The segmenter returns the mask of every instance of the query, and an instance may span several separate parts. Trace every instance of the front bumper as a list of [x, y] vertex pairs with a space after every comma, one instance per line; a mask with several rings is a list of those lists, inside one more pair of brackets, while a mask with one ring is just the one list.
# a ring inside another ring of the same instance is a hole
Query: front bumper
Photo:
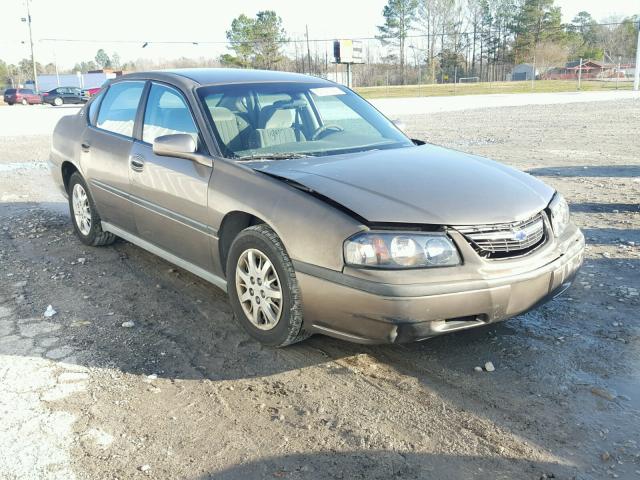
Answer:
[[549, 251], [541, 264], [536, 265], [535, 255], [521, 262], [536, 266], [530, 270], [514, 269], [515, 274], [490, 275], [484, 274], [482, 268], [477, 268], [477, 278], [465, 281], [442, 281], [419, 284], [390, 284], [352, 277], [339, 272], [330, 272], [295, 261], [296, 273], [302, 294], [304, 308], [305, 328], [312, 332], [321, 333], [359, 343], [390, 343], [416, 341], [454, 331], [466, 329], [501, 321], [525, 312], [557, 296], [570, 286], [583, 261], [584, 237], [575, 226], [566, 239], [552, 247], [555, 253], [552, 260], [547, 261]]

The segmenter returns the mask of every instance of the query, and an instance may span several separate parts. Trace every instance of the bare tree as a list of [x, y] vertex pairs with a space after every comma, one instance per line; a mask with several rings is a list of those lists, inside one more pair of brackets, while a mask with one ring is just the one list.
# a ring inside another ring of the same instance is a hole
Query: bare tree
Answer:
[[560, 43], [549, 41], [545, 41], [538, 44], [535, 49], [536, 67], [541, 73], [543, 77], [552, 69], [555, 67], [561, 67], [566, 63], [568, 56], [568, 47]]

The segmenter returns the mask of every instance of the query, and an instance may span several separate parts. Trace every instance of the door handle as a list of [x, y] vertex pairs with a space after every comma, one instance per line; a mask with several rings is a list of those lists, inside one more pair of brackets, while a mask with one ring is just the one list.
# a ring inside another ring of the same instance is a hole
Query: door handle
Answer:
[[131, 169], [138, 172], [143, 170], [145, 163], [144, 157], [138, 154], [131, 156], [130, 161], [130, 165]]
[[82, 142], [81, 147], [84, 152], [88, 152], [90, 149], [90, 145], [87, 143], [83, 143]]

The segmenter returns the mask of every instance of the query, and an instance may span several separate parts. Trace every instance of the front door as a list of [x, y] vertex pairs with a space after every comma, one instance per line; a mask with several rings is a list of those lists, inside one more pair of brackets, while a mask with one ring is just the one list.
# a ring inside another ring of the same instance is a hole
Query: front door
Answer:
[[113, 84], [108, 89], [99, 107], [98, 117], [95, 121], [90, 111], [90, 124], [86, 129], [81, 140], [80, 163], [99, 211], [102, 220], [113, 224], [133, 234], [136, 232], [135, 223], [129, 199], [129, 158], [133, 142], [134, 124], [145, 84], [145, 81], [127, 81]]
[[210, 271], [212, 267], [211, 256], [209, 219], [207, 213], [207, 190], [213, 168], [180, 158], [158, 156], [153, 153], [152, 144], [157, 136], [187, 132], [199, 140], [198, 130], [188, 105], [181, 92], [163, 84], [152, 83], [148, 96], [142, 129], [142, 141], [135, 141], [131, 150], [129, 174], [133, 208], [138, 234], [141, 238], [199, 267]]

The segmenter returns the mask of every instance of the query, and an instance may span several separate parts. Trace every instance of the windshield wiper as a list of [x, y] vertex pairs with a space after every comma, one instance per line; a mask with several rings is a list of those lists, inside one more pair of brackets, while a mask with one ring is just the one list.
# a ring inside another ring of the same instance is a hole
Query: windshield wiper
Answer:
[[266, 153], [256, 154], [245, 156], [239, 157], [234, 160], [238, 161], [265, 160], [278, 160], [295, 159], [308, 157], [311, 155], [302, 153], [290, 152], [280, 152], [276, 153]]

